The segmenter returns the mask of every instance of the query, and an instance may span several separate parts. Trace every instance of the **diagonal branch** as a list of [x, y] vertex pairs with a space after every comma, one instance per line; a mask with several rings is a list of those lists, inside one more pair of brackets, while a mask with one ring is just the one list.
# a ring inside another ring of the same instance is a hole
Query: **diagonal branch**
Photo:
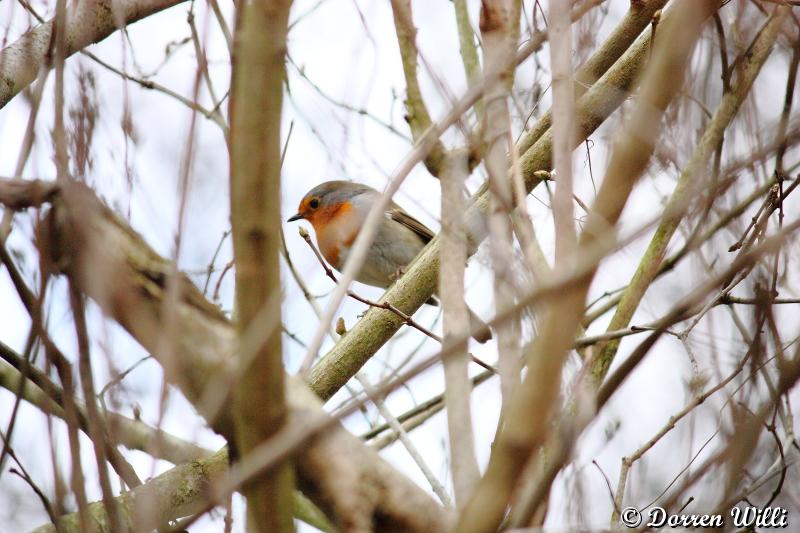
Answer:
[[[328, 399], [346, 383], [396, 332], [403, 324], [396, 316], [381, 310], [369, 309], [358, 323], [319, 362], [310, 373], [309, 382], [323, 399]], [[574, 146], [584, 141], [628, 96], [647, 57], [650, 39], [649, 35], [642, 35], [635, 43], [592, 87], [576, 104], [576, 121]], [[440, 240], [436, 238], [429, 243], [403, 275], [382, 297], [381, 301], [390, 302], [404, 313], [412, 315], [437, 289], [440, 248]], [[525, 182], [525, 189], [528, 193], [543, 180], [541, 170], [549, 171], [552, 167], [552, 135], [546, 132], [520, 156], [519, 167]], [[485, 186], [476, 195], [473, 203], [464, 215], [469, 236], [468, 242], [472, 254], [485, 237], [484, 220], [488, 207], [489, 195]]]
[[[142, 526], [142, 517], [150, 517], [150, 528], [166, 527], [169, 521], [181, 516], [187, 516], [199, 511], [211, 492], [211, 488], [227, 469], [228, 463], [227, 449], [223, 449], [210, 457], [192, 461], [169, 470], [144, 484], [115, 498], [116, 504], [120, 512], [123, 526], [133, 531]], [[59, 517], [58, 527], [48, 524], [35, 529], [30, 533], [76, 533], [82, 531], [78, 522], [76, 512]], [[114, 532], [102, 502], [94, 502], [87, 507], [95, 532]]]
[[[216, 430], [229, 439], [233, 438], [233, 423], [227, 405], [228, 386], [233, 378], [237, 346], [235, 330], [218, 308], [205, 300], [198, 289], [183, 275], [176, 275], [174, 265], [158, 255], [132, 230], [103, 205], [89, 188], [77, 182], [59, 184], [53, 207], [38, 232], [40, 250], [51, 259], [50, 265], [67, 274], [82, 292], [92, 298], [163, 365], [168, 380], [179, 387], [186, 397]], [[450, 520], [447, 512], [409, 479], [395, 470], [339, 425], [335, 426], [296, 452], [295, 461], [300, 489], [343, 531], [361, 531], [380, 526], [385, 531], [441, 531], [447, 529]], [[329, 419], [316, 395], [297, 379], [287, 377], [287, 400], [292, 420], [314, 422]], [[164, 305], [169, 277], [178, 288], [171, 307], [174, 335], [167, 344], [163, 338]], [[0, 203], [4, 203], [7, 181], [0, 181]], [[16, 182], [17, 206], [21, 207], [19, 189], [25, 186]], [[34, 190], [41, 190], [42, 183], [28, 182]]]
[[[526, 379], [514, 394], [502, 432], [495, 441], [487, 471], [459, 519], [457, 530], [468, 533], [494, 530], [500, 525], [515, 486], [529, 459], [546, 441], [561, 385], [562, 370], [582, 318], [587, 292], [596, 271], [596, 266], [565, 291], [549, 308], [539, 335], [535, 338], [528, 356], [528, 371]], [[681, 0], [670, 12], [664, 22], [665, 45], [654, 47], [652, 63], [645, 73], [637, 105], [615, 143], [603, 183], [578, 243], [577, 254], [581, 254], [609, 233], [613, 233], [619, 217], [638, 178], [646, 167], [658, 136], [662, 114], [681, 87], [683, 74], [704, 22], [718, 7], [718, 0]]]
[[[584, 95], [594, 83], [600, 79], [635, 41], [639, 35], [650, 23], [657, 11], [664, 7], [668, 0], [648, 0], [644, 2], [632, 1], [630, 8], [623, 19], [606, 40], [575, 73], [574, 79], [575, 83], [574, 88], [576, 100]], [[549, 109], [539, 120], [535, 126], [527, 132], [518, 143], [517, 148], [520, 153], [525, 153], [552, 125], [552, 113]], [[574, 10], [571, 18], [573, 22], [577, 19]]]
[[[668, 245], [688, 207], [688, 201], [699, 189], [703, 183], [701, 177], [711, 156], [723, 137], [727, 127], [736, 115], [741, 104], [749, 93], [754, 81], [771, 50], [788, 9], [778, 8], [762, 29], [739, 67], [740, 76], [733, 89], [725, 94], [707, 127], [691, 159], [681, 174], [665, 209], [665, 214], [630, 282], [622, 295], [614, 315], [606, 330], [611, 331], [625, 328], [632, 318], [647, 289], [656, 277], [662, 265]], [[595, 360], [592, 371], [595, 384], [599, 384], [607, 373], [621, 341], [616, 339], [598, 346], [599, 355]]]
[[[182, 2], [184, 0], [91, 0], [70, 3], [66, 15], [66, 27], [63, 33], [65, 45], [64, 54], [65, 58], [94, 43], [101, 41], [122, 27]], [[42, 67], [49, 67], [49, 57], [54, 21], [52, 20], [34, 27], [15, 42], [0, 51], [0, 108], [4, 107], [12, 98], [34, 81]]]
[[[113, 411], [103, 411], [103, 415], [116, 441], [129, 449], [141, 450], [156, 458], [165, 460], [176, 464], [199, 458], [209, 456], [211, 452], [195, 444], [148, 425], [138, 420], [131, 419]], [[16, 393], [21, 379], [30, 379], [23, 391], [23, 399], [36, 406], [44, 412], [63, 419], [65, 415], [62, 405], [64, 392], [59, 386], [52, 382], [44, 372], [31, 366], [25, 369], [27, 376], [23, 376], [20, 370], [24, 366], [22, 357], [0, 341], [0, 357], [8, 361], [10, 365], [0, 364], [0, 387]], [[88, 426], [86, 422], [86, 406], [76, 399], [76, 407], [78, 411], [81, 429], [88, 433]]]

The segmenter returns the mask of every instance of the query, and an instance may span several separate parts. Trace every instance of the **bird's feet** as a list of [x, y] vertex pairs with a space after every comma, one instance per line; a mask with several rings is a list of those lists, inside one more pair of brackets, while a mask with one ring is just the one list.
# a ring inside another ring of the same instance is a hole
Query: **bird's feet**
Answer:
[[395, 281], [401, 277], [405, 272], [405, 268], [403, 267], [399, 267], [389, 277], [390, 281], [394, 282]]

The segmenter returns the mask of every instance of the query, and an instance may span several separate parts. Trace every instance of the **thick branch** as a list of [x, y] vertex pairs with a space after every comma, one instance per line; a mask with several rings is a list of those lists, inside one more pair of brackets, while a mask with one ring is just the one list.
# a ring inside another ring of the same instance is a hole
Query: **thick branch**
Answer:
[[[513, 241], [510, 214], [513, 208], [512, 182], [506, 178], [509, 165], [509, 132], [511, 128], [511, 118], [507, 107], [515, 71], [510, 68], [505, 76], [488, 87], [483, 101], [482, 142], [486, 150], [484, 162], [488, 177], [490, 196], [488, 219], [490, 260], [494, 274], [493, 284], [494, 308], [496, 315], [514, 304], [517, 293], [514, 281]], [[479, 26], [481, 31], [483, 58], [483, 64], [504, 63], [513, 52], [515, 41], [514, 37], [518, 32], [513, 23], [518, 23], [520, 4], [505, 0], [483, 0], [481, 9]], [[505, 411], [511, 392], [518, 381], [520, 366], [520, 320], [508, 321], [497, 327], [498, 353], [497, 367], [500, 375], [501, 405], [501, 416]]]
[[[177, 517], [189, 515], [202, 510], [202, 506], [210, 494], [214, 481], [221, 478], [228, 466], [227, 450], [223, 449], [209, 458], [192, 461], [169, 470], [144, 484], [115, 498], [124, 526], [133, 530], [146, 530], [165, 526]], [[88, 508], [92, 523], [98, 532], [110, 532], [114, 531], [109, 522], [102, 502], [94, 502]], [[58, 520], [58, 531], [65, 533], [82, 532], [75, 513], [65, 515]], [[51, 523], [36, 529], [30, 533], [53, 533], [57, 531]], [[145, 516], [148, 520], [147, 524], [141, 523]]]
[[[528, 358], [527, 378], [515, 392], [500, 436], [495, 441], [487, 471], [459, 519], [458, 530], [465, 533], [491, 531], [498, 527], [506, 511], [512, 492], [531, 455], [537, 452], [546, 439], [561, 386], [563, 365], [571, 348], [583, 314], [586, 295], [597, 268], [596, 266], [570, 286], [549, 307], [540, 332], [533, 342]], [[670, 13], [664, 23], [665, 45], [655, 47], [652, 61], [643, 80], [637, 105], [616, 141], [602, 185], [578, 243], [577, 253], [579, 258], [606, 235], [613, 231], [636, 181], [646, 167], [658, 136], [662, 114], [681, 87], [683, 74], [704, 21], [718, 8], [718, 0], [681, 0]]]
[[[417, 69], [419, 55], [416, 43], [416, 28], [414, 27], [411, 4], [410, 0], [391, 0], [392, 8], [404, 75], [406, 82], [406, 96], [405, 105], [407, 113], [406, 118], [416, 143], [431, 125], [431, 119], [419, 85]], [[444, 158], [444, 145], [438, 140], [424, 160], [426, 167], [432, 175], [438, 177], [440, 173]]]
[[[464, 337], [469, 331], [469, 313], [464, 297], [464, 273], [466, 258], [466, 237], [461, 219], [466, 199], [464, 192], [464, 182], [468, 173], [467, 154], [461, 151], [452, 151], [446, 156], [441, 178], [442, 200], [442, 225], [441, 238], [443, 254], [441, 266], [441, 286], [439, 291], [443, 313], [443, 325], [444, 347], [450, 346], [454, 339]], [[468, 377], [468, 345], [464, 342], [459, 345], [456, 353], [444, 362], [445, 391], [449, 444], [452, 466], [451, 470], [456, 504], [463, 504], [480, 476], [475, 450], [470, 402], [472, 385]]]
[[[324, 399], [328, 399], [348, 381], [384, 343], [389, 340], [403, 324], [396, 315], [386, 311], [370, 308], [346, 336], [341, 339], [311, 371], [309, 381], [312, 388]], [[647, 57], [650, 39], [649, 35], [642, 35], [636, 42], [576, 104], [576, 117], [574, 147], [583, 142], [626, 99]], [[381, 301], [389, 302], [406, 314], [413, 314], [437, 289], [440, 246], [439, 238], [435, 238], [421, 253], [404, 274], [383, 296]], [[546, 131], [520, 158], [519, 164], [528, 193], [542, 181], [537, 171], [552, 169], [552, 136]], [[472, 253], [485, 236], [485, 214], [488, 210], [489, 195], [485, 186], [476, 195], [476, 199], [465, 215]]]
[[[606, 40], [575, 73], [574, 78], [575, 82], [574, 87], [576, 100], [585, 94], [592, 85], [603, 76], [606, 71], [617, 61], [651, 22], [655, 13], [665, 5], [668, 0], [647, 0], [646, 2], [632, 1], [628, 11], [623, 19]], [[517, 148], [520, 153], [525, 153], [550, 127], [552, 123], [552, 114], [549, 109], [539, 120], [535, 126], [526, 133], [518, 143]], [[576, 21], [574, 12], [571, 21]]]
[[[39, 249], [52, 259], [52, 265], [62, 271], [160, 361], [169, 381], [177, 386], [212, 426], [229, 439], [233, 439], [233, 426], [229, 410], [225, 408], [237, 351], [236, 332], [219, 309], [207, 302], [195, 286], [144, 243], [142, 239], [100, 202], [89, 188], [77, 182], [63, 183], [46, 222], [39, 228]], [[439, 531], [447, 529], [450, 517], [430, 496], [382, 460], [355, 437], [338, 425], [298, 450], [295, 460], [300, 488], [343, 531]], [[317, 422], [328, 417], [314, 393], [296, 379], [288, 377], [287, 398], [292, 420]], [[172, 335], [164, 339], [165, 311], [173, 313]], [[177, 291], [167, 303], [167, 285], [172, 275]], [[7, 181], [0, 181], [0, 203], [4, 203]], [[33, 188], [42, 186], [32, 181]]]
[[[681, 174], [675, 189], [667, 204], [664, 217], [651, 240], [630, 282], [622, 295], [615, 313], [606, 331], [613, 331], [626, 328], [646, 291], [659, 272], [669, 243], [683, 217], [691, 196], [697, 192], [702, 182], [701, 175], [705, 170], [711, 155], [722, 139], [728, 126], [735, 116], [772, 48], [788, 8], [779, 8], [762, 29], [739, 68], [740, 76], [733, 90], [726, 93], [708, 125], [691, 159]], [[620, 339], [614, 339], [600, 346], [598, 355], [591, 370], [596, 385], [600, 383], [609, 369], [620, 343]]]
[[[283, 427], [287, 420], [283, 363], [281, 319], [281, 288], [279, 254], [282, 245], [280, 211], [281, 141], [280, 136], [285, 69], [284, 65], [290, 0], [276, 1], [259, 0], [238, 5], [234, 47], [230, 106], [231, 126], [231, 213], [234, 259], [236, 263], [236, 295], [237, 327], [240, 347], [248, 346], [244, 339], [253, 331], [261, 331], [263, 340], [254, 344], [251, 350], [242, 349], [238, 355], [239, 378], [234, 388], [233, 409], [238, 449], [244, 456]], [[291, 463], [281, 463], [263, 473], [246, 487], [248, 532], [293, 532], [291, 497], [294, 482]]]
[[[150, 517], [155, 525], [164, 525], [181, 517], [202, 512], [204, 503], [213, 497], [213, 487], [222, 480], [229, 464], [229, 457], [227, 447], [206, 457], [192, 459], [165, 472], [131, 491], [122, 493], [114, 499], [124, 525], [132, 530], [142, 525], [140, 517]], [[296, 518], [323, 531], [333, 531], [332, 526], [316, 507], [301, 494], [295, 492], [292, 507]], [[97, 533], [118, 533], [111, 528], [102, 501], [89, 504], [88, 509]], [[85, 533], [79, 523], [77, 513], [62, 515], [57, 521], [59, 533]], [[54, 524], [46, 524], [35, 529], [30, 533], [57, 533]]]

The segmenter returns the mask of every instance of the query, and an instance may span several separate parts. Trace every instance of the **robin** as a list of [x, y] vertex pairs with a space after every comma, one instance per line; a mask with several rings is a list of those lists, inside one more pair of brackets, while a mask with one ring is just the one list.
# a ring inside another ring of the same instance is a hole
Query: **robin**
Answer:
[[[320, 251], [327, 261], [339, 271], [345, 263], [351, 247], [374, 202], [381, 196], [380, 192], [366, 185], [345, 181], [327, 181], [313, 188], [301, 200], [296, 214], [289, 218], [289, 222], [304, 219], [311, 223], [314, 228]], [[361, 283], [386, 289], [434, 236], [432, 231], [393, 202], [390, 202], [362, 267], [355, 279]], [[493, 336], [487, 325], [470, 310], [470, 326], [473, 337], [482, 344]], [[438, 301], [433, 297], [426, 302], [431, 305], [438, 305]]]

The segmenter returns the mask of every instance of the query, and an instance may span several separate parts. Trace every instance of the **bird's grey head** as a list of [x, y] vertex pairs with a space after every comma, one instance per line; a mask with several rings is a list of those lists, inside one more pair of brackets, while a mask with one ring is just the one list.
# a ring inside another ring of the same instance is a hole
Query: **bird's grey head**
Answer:
[[355, 198], [365, 193], [376, 192], [375, 190], [368, 186], [358, 183], [340, 180], [335, 180], [322, 183], [313, 188], [305, 194], [299, 205], [297, 213], [288, 219], [290, 221], [309, 218], [318, 210], [335, 207], [340, 205], [344, 202], [351, 201]]

